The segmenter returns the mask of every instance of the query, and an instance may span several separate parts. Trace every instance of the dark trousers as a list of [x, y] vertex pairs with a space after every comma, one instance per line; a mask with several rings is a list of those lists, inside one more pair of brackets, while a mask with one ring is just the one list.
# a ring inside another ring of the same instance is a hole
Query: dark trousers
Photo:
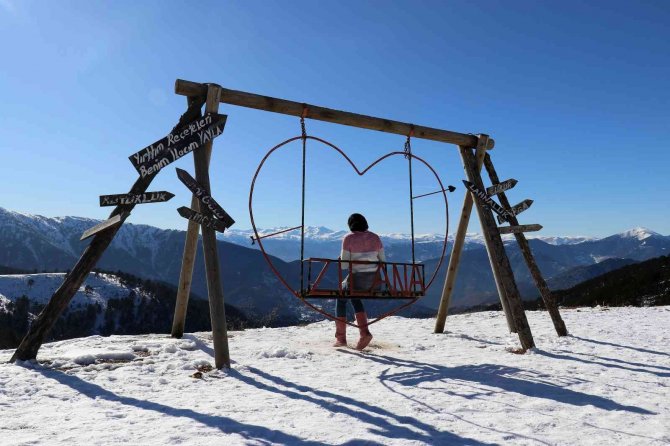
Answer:
[[[352, 274], [353, 288], [354, 290], [359, 291], [371, 290], [375, 280], [378, 276], [378, 272], [360, 272]], [[344, 298], [339, 298], [336, 303], [336, 317], [346, 317], [346, 304], [347, 300], [350, 300], [354, 308], [355, 313], [364, 312], [365, 310], [361, 299], [355, 298], [348, 299]], [[347, 289], [349, 285], [348, 276], [344, 281], [344, 288]]]
[[336, 301], [336, 317], [346, 317], [346, 305], [348, 300], [350, 300], [353, 306], [356, 313], [365, 311], [363, 304], [361, 299], [354, 298], [350, 299], [342, 298], [338, 298]]

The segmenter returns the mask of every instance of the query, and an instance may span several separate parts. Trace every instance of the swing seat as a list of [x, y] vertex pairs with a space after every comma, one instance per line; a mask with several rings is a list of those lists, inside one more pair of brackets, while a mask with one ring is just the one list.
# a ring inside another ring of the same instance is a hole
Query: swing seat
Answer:
[[[316, 258], [309, 258], [304, 260], [308, 267], [308, 273], [307, 288], [301, 290], [301, 298], [306, 299], [320, 298], [324, 299], [343, 298], [376, 299], [417, 299], [425, 295], [426, 288], [425, 283], [424, 264], [392, 262], [379, 262]], [[344, 272], [350, 272], [355, 265], [374, 265], [376, 269], [370, 272], [374, 273], [374, 279], [370, 287], [356, 288], [354, 278], [355, 274], [349, 274], [345, 277]], [[312, 283], [312, 272], [313, 266], [322, 268]], [[331, 277], [334, 273], [334, 268], [337, 268], [337, 285], [333, 286]], [[324, 285], [324, 282], [331, 282], [331, 286]]]

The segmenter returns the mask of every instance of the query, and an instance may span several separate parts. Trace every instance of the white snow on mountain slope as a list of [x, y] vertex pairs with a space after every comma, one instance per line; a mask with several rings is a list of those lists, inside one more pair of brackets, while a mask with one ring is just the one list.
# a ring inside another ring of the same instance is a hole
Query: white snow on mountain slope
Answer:
[[[324, 227], [308, 227], [305, 232], [306, 239], [314, 241], [331, 242], [339, 242], [350, 231], [342, 230], [335, 231]], [[535, 234], [527, 234], [528, 238], [536, 238], [554, 245], [575, 244], [587, 241], [597, 240], [599, 238], [583, 236], [543, 236]], [[222, 234], [217, 234], [219, 239], [245, 245], [250, 244], [250, 237], [255, 235], [252, 229], [231, 229]], [[399, 233], [379, 233], [384, 243], [395, 242], [410, 242], [411, 234]], [[444, 238], [444, 234], [430, 233], [424, 234], [415, 234], [415, 243], [441, 243]], [[300, 241], [300, 230], [291, 231], [271, 236], [273, 240], [283, 240]], [[466, 233], [466, 243], [484, 244], [484, 236], [478, 233]], [[278, 228], [259, 229], [259, 236], [271, 234], [288, 229], [288, 227], [276, 227]], [[505, 240], [514, 238], [513, 233], [502, 236]], [[448, 236], [448, 241], [453, 241], [453, 233]]]
[[652, 236], [661, 236], [661, 234], [646, 228], [642, 227], [637, 227], [618, 234], [617, 235], [623, 238], [634, 238], [641, 241], [646, 239]]
[[[54, 292], [63, 282], [65, 273], [44, 273], [42, 274], [0, 275], [0, 294], [9, 300], [14, 301], [22, 296], [28, 296], [34, 303], [46, 304]], [[116, 275], [90, 273], [88, 277], [76, 293], [70, 305], [74, 307], [97, 303], [104, 309], [107, 305], [107, 300], [125, 298], [132, 291], [139, 297], [145, 294], [140, 288], [130, 288], [122, 284]]]
[[[207, 333], [189, 334], [180, 340], [164, 335], [90, 337], [45, 344], [39, 352], [39, 362], [6, 363], [13, 351], [0, 350], [0, 430], [3, 446], [33, 444], [107, 445], [112, 444], [163, 445], [201, 445], [205, 443], [232, 445], [529, 445], [662, 445], [670, 443], [670, 346], [670, 307], [644, 308], [598, 308], [561, 311], [572, 335], [558, 339], [546, 312], [527, 313], [538, 348], [522, 356], [507, 351], [518, 346], [518, 338], [507, 334], [505, 318], [499, 311], [449, 316], [446, 334], [433, 334], [433, 319], [417, 320], [392, 317], [370, 327], [376, 337], [366, 352], [331, 348], [333, 323], [323, 322], [297, 327], [229, 332], [233, 369], [203, 373], [202, 380], [191, 376], [213, 363], [211, 341]], [[357, 339], [350, 329], [350, 344]]]
[[11, 302], [8, 298], [1, 294], [0, 295], [0, 312], [6, 312], [9, 304]]

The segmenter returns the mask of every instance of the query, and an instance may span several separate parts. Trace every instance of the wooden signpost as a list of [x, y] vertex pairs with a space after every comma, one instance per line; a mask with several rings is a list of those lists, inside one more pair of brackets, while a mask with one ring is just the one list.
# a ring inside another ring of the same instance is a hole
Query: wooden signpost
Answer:
[[208, 113], [203, 117], [193, 121], [183, 128], [170, 134], [130, 156], [129, 159], [142, 178], [156, 173], [166, 166], [211, 141], [222, 133], [228, 116], [215, 113]]
[[508, 226], [498, 227], [500, 234], [509, 234], [516, 233], [529, 232], [538, 231], [542, 229], [542, 225], [536, 224], [529, 224], [525, 225], [520, 225]]
[[175, 195], [166, 191], [157, 191], [155, 192], [149, 192], [138, 194], [125, 194], [103, 195], [100, 196], [100, 207], [109, 206], [125, 205], [134, 204], [145, 204], [150, 203], [167, 202]]
[[517, 180], [512, 178], [496, 184], [487, 188], [486, 189], [487, 194], [491, 196], [494, 195], [499, 194], [514, 187], [518, 182]]
[[[227, 228], [231, 226], [235, 223], [234, 219], [225, 211], [207, 191], [204, 187], [200, 184], [185, 170], [177, 168], [177, 175], [180, 180], [193, 194], [200, 202], [206, 206], [216, 219], [217, 219]], [[184, 216], [181, 212], [180, 215]]]
[[187, 219], [195, 222], [201, 225], [215, 230], [222, 233], [230, 226], [225, 224], [219, 220], [215, 218], [207, 216], [201, 213], [184, 206], [177, 209], [178, 213], [183, 217]]
[[100, 232], [108, 229], [118, 225], [130, 214], [128, 212], [123, 214], [118, 214], [90, 228], [83, 233], [79, 241], [84, 240]]
[[486, 208], [490, 208], [492, 210], [497, 214], [506, 222], [509, 217], [513, 216], [509, 211], [505, 209], [497, 203], [487, 194], [470, 181], [462, 180], [467, 189], [471, 191]]
[[[523, 201], [514, 206], [509, 210], [514, 216], [518, 215], [529, 208], [532, 204], [534, 200], [527, 199]], [[508, 221], [500, 216], [497, 216], [498, 223], [501, 224], [505, 222], [506, 221]]]
[[[123, 215], [119, 224], [111, 226], [108, 230], [97, 232], [78, 260], [57, 290], [53, 294], [43, 309], [33, 321], [29, 329], [9, 361], [28, 360], [36, 358], [38, 351], [56, 322], [83, 283], [111, 243], [124, 220]], [[180, 118], [174, 130], [179, 129], [201, 116], [201, 108], [205, 98], [199, 97], [190, 104], [187, 110]], [[128, 193], [139, 194], [146, 192], [155, 175], [138, 178]], [[118, 205], [111, 213], [110, 218], [126, 213], [130, 213], [135, 205]]]

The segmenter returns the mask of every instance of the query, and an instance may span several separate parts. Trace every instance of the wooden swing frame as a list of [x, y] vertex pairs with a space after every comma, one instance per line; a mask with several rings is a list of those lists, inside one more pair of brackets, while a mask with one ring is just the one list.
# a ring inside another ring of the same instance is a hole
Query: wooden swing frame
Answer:
[[[189, 107], [175, 128], [185, 125], [200, 115], [200, 107], [205, 104], [207, 113], [217, 113], [220, 103], [233, 105], [378, 131], [453, 144], [458, 146], [467, 179], [482, 191], [484, 187], [480, 172], [484, 164], [494, 185], [500, 183], [487, 151], [495, 146], [493, 139], [484, 134], [474, 135], [416, 125], [223, 88], [216, 84], [192, 82], [178, 79], [175, 84], [175, 93], [187, 97]], [[524, 351], [535, 345], [500, 233], [491, 210], [473, 198], [473, 193], [466, 193], [450, 259], [435, 326], [435, 333], [443, 332], [473, 203], [476, 207], [503, 310], [510, 330], [517, 333]], [[120, 221], [106, 230], [96, 233], [75, 265], [30, 327], [10, 361], [35, 359], [38, 351], [51, 329], [103, 254], [134, 207], [132, 204], [122, 204], [113, 209], [110, 217], [120, 216]], [[214, 230], [203, 225], [202, 229], [216, 364], [217, 368], [230, 367], [223, 295]], [[173, 338], [183, 336], [187, 305], [189, 297], [200, 225], [189, 220], [172, 331]], [[559, 336], [568, 334], [553, 297], [540, 273], [524, 234], [516, 231], [515, 236]], [[194, 153], [197, 181], [209, 188], [209, 162], [213, 146], [210, 142]], [[138, 178], [129, 193], [139, 194], [145, 192], [156, 174]], [[503, 192], [497, 194], [503, 206], [510, 210], [510, 205]], [[194, 196], [191, 208], [197, 210], [200, 205]], [[513, 225], [519, 224], [515, 216], [508, 220]]]

